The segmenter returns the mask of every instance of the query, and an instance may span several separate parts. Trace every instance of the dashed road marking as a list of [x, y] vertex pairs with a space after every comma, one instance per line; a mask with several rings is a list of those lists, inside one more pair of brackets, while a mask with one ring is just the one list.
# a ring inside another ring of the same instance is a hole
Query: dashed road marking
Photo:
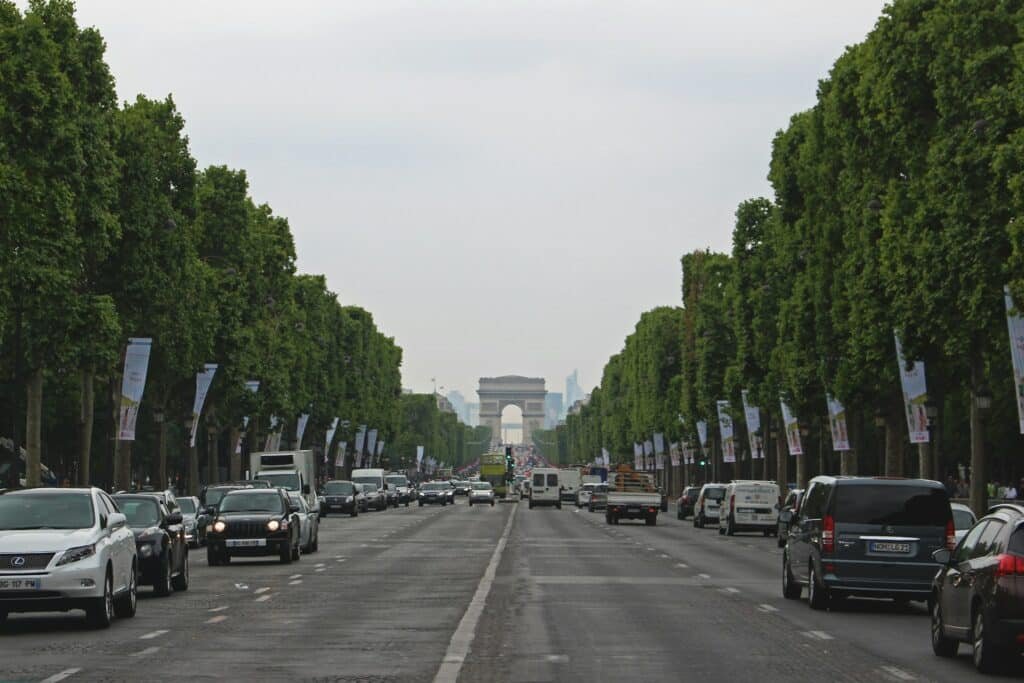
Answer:
[[327, 565], [324, 563], [319, 563], [315, 564], [315, 567], [324, 567]]
[[675, 566], [678, 568], [683, 569], [687, 569], [688, 567], [688, 565], [684, 563], [677, 563]]
[[760, 604], [758, 607], [759, 610], [766, 613], [778, 612], [779, 610], [773, 606], [768, 604]]
[[267, 592], [271, 590], [271, 588], [269, 587], [262, 587], [254, 591], [254, 594], [259, 595]]
[[40, 682], [42, 683], [57, 683], [81, 671], [81, 668], [70, 668], [51, 676]]
[[287, 584], [293, 586], [299, 585], [303, 583], [302, 579], [298, 579], [287, 582], [289, 583]]
[[711, 576], [707, 574], [702, 573], [697, 575], [699, 576], [697, 577], [704, 579], [709, 579], [712, 577]]
[[209, 609], [208, 612], [209, 612], [213, 613], [227, 610], [230, 607], [226, 606], [220, 606], [218, 607]]
[[721, 590], [724, 592], [733, 594], [737, 594], [740, 592], [739, 589], [732, 587], [726, 587]]
[[214, 624], [219, 623], [225, 621], [228, 617], [225, 615], [217, 615], [205, 621], [206, 624]]
[[345, 558], [341, 558], [336, 560], [337, 563], [342, 563], [346, 561]]
[[153, 639], [169, 632], [169, 631], [165, 629], [161, 629], [143, 635], [138, 638], [144, 640]]
[[267, 594], [259, 597], [254, 600], [257, 602], [263, 602], [267, 601], [273, 597], [272, 594]]
[[665, 559], [669, 559], [670, 556], [666, 554], [662, 554], [661, 553], [660, 558]]
[[897, 667], [893, 666], [884, 666], [879, 668], [881, 671], [898, 680], [907, 681], [916, 680], [916, 676]]
[[320, 573], [325, 572], [326, 570], [325, 568], [321, 567], [315, 569], [315, 572]]
[[289, 577], [289, 579], [298, 579], [302, 577], [302, 574], [294, 574]]
[[806, 637], [812, 639], [825, 641], [834, 639], [832, 636], [825, 632], [821, 631], [806, 631], [801, 633]]
[[647, 547], [646, 550], [650, 552], [654, 552], [655, 550], [655, 548], [651, 547]]
[[138, 652], [133, 653], [129, 656], [136, 657], [142, 657], [154, 654], [161, 649], [159, 646], [152, 646], [144, 649]]
[[567, 664], [569, 663], [569, 659], [568, 655], [560, 654], [553, 654], [545, 656], [545, 660], [550, 663]]

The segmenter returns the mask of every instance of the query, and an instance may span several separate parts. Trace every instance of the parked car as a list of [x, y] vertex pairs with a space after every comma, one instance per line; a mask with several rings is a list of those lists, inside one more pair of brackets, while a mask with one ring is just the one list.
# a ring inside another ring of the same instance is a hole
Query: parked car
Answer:
[[319, 513], [309, 508], [304, 496], [297, 492], [289, 492], [288, 497], [292, 504], [299, 508], [297, 512], [300, 524], [300, 544], [304, 553], [313, 553], [318, 551]]
[[449, 494], [451, 487], [447, 482], [428, 482], [420, 486], [418, 501], [418, 505], [421, 507], [426, 504], [438, 504], [444, 506], [448, 504]]
[[725, 484], [703, 484], [698, 495], [694, 512], [694, 528], [703, 528], [709, 524], [718, 525], [720, 508], [725, 494]]
[[323, 507], [324, 516], [327, 516], [330, 512], [335, 511], [348, 514], [353, 517], [357, 516], [360, 510], [363, 499], [361, 488], [352, 482], [344, 480], [333, 480], [326, 483], [324, 489], [325, 501]]
[[608, 487], [607, 483], [601, 483], [596, 486], [591, 494], [587, 509], [592, 512], [599, 510], [607, 510], [608, 492]]
[[107, 628], [115, 616], [129, 618], [135, 616], [137, 600], [137, 559], [135, 538], [123, 514], [109, 495], [97, 488], [39, 489], [0, 492], [0, 562], [5, 568], [0, 580], [0, 623], [12, 612], [25, 612], [85, 610], [87, 623], [96, 628]]
[[233, 556], [258, 556], [277, 555], [282, 563], [286, 564], [301, 558], [300, 532], [301, 528], [297, 508], [282, 489], [257, 489], [249, 488], [230, 491], [221, 499], [207, 536], [207, 559], [210, 566], [228, 564]]
[[[777, 522], [777, 544], [779, 548], [783, 548], [786, 544], [786, 540], [791, 520], [798, 510], [804, 489], [793, 489], [788, 492], [779, 511]], [[785, 516], [788, 521], [783, 521], [783, 512], [788, 510], [789, 514]]]
[[956, 538], [957, 542], [961, 541], [974, 526], [977, 522], [977, 518], [971, 508], [966, 505], [958, 503], [951, 503]]
[[492, 485], [488, 482], [474, 482], [470, 484], [469, 501], [469, 505], [472, 506], [475, 504], [489, 504], [492, 508], [495, 504], [495, 497]]
[[153, 587], [154, 593], [159, 596], [169, 596], [173, 590], [186, 591], [189, 586], [189, 555], [182, 513], [178, 511], [170, 512], [158, 496], [150, 494], [118, 494], [112, 497], [124, 515], [135, 537], [138, 561], [139, 583]]
[[1024, 504], [1001, 504], [995, 506], [969, 532], [951, 553], [948, 549], [937, 549], [932, 555], [941, 567], [934, 579], [930, 601], [932, 646], [935, 654], [941, 657], [954, 657], [961, 641], [973, 644], [973, 661], [976, 668], [983, 673], [997, 672], [1007, 667], [1014, 655], [1019, 659], [1024, 639]]
[[939, 566], [932, 554], [938, 549], [955, 547], [955, 531], [947, 491], [941, 483], [929, 480], [876, 477], [844, 477], [818, 476], [811, 480], [796, 516], [788, 515], [789, 530], [783, 556], [783, 593], [786, 598], [798, 599], [806, 585], [809, 605], [814, 609], [826, 609], [834, 597], [860, 596], [893, 598], [900, 602], [928, 599], [932, 593], [932, 580]]
[[183, 519], [186, 540], [190, 548], [195, 548], [201, 545], [205, 542], [205, 525], [200, 526], [199, 522], [200, 510], [200, 503], [198, 497], [188, 496], [177, 498], [177, 500]]
[[688, 516], [693, 515], [695, 506], [701, 487], [697, 486], [688, 486], [683, 491], [681, 496], [677, 502], [677, 519], [684, 520]]

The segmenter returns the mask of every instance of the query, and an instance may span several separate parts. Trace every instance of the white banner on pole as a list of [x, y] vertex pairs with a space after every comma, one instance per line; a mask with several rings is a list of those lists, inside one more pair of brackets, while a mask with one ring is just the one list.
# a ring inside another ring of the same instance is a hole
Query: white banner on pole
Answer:
[[741, 393], [750, 450], [751, 459], [760, 459], [764, 457], [762, 438], [760, 434], [760, 407], [749, 405], [747, 390], [742, 390]]
[[424, 446], [416, 446], [416, 457], [417, 467], [419, 468], [422, 462], [424, 454]]
[[928, 398], [926, 385], [925, 366], [922, 361], [914, 361], [908, 371], [898, 335], [894, 333], [897, 357], [899, 368], [910, 443], [929, 443], [929, 437], [926, 403]]
[[702, 450], [706, 448], [708, 439], [707, 422], [702, 420], [696, 422], [697, 431], [699, 440], [700, 447]]
[[325, 439], [325, 454], [329, 454], [336, 430], [340, 420], [340, 417], [334, 417], [326, 432]]
[[608, 467], [610, 464], [610, 454], [607, 448], [602, 448], [602, 458], [604, 467]]
[[211, 385], [218, 366], [217, 364], [205, 364], [203, 371], [196, 374], [196, 389], [194, 400], [192, 415], [192, 422], [190, 432], [190, 447], [195, 447], [198, 425], [209, 389]]
[[642, 446], [638, 443], [634, 441], [634, 469], [638, 471], [643, 469], [642, 460], [643, 459], [642, 452]]
[[833, 450], [839, 452], [852, 450], [850, 444], [848, 433], [844, 406], [840, 402], [830, 395], [826, 395], [831, 433], [833, 445]]
[[644, 442], [643, 446], [645, 458], [645, 469], [649, 471], [654, 471], [654, 446], [652, 441], [648, 439]]
[[362, 467], [363, 459], [363, 453], [366, 437], [367, 425], [360, 425], [355, 438], [354, 461], [354, 465], [358, 468]]
[[679, 443], [670, 443], [670, 453], [671, 463], [673, 467], [680, 466], [680, 456]]
[[801, 439], [798, 420], [793, 414], [786, 402], [780, 399], [780, 404], [787, 441], [788, 448], [790, 455], [798, 455], [803, 454]]
[[1024, 434], [1024, 319], [1016, 309], [1008, 287], [1004, 287], [1004, 296], [1006, 309], [1013, 371], [1014, 377], [1016, 402], [1018, 410], [1019, 426], [1020, 433]]
[[345, 466], [346, 452], [347, 446], [347, 442], [341, 441], [339, 444], [337, 454], [335, 460], [335, 466], [340, 468]]
[[378, 433], [378, 429], [372, 429], [368, 431], [367, 436], [366, 452], [367, 456], [366, 462], [372, 463], [375, 453], [376, 444]]
[[137, 418], [144, 390], [148, 369], [148, 364], [152, 343], [152, 338], [130, 338], [126, 350], [119, 410], [119, 421], [118, 440], [134, 441]]
[[653, 435], [654, 443], [654, 449], [657, 454], [665, 454], [665, 444], [664, 435], [661, 433], [656, 433]]
[[735, 450], [734, 431], [732, 419], [729, 414], [730, 406], [729, 401], [717, 401], [716, 404], [721, 437], [722, 441], [722, 454], [724, 463], [734, 463], [736, 460]]
[[296, 440], [297, 444], [296, 448], [301, 449], [302, 441], [310, 416], [307, 412], [299, 416], [296, 427]]

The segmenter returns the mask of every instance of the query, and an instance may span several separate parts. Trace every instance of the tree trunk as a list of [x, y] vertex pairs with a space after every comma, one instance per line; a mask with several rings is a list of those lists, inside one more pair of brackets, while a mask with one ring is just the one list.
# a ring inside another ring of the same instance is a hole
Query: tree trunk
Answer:
[[918, 476], [922, 479], [931, 479], [933, 475], [933, 471], [931, 453], [931, 443], [918, 443]]
[[26, 409], [26, 485], [31, 488], [41, 486], [41, 431], [42, 409], [43, 373], [41, 369], [36, 369], [31, 372], [27, 378], [26, 391], [27, 404]]
[[242, 456], [241, 451], [242, 441], [244, 434], [236, 427], [232, 427], [231, 431], [230, 462], [229, 468], [231, 481], [237, 481], [241, 479], [241, 462]]
[[208, 426], [207, 431], [207, 463], [208, 467], [207, 478], [207, 485], [211, 485], [217, 482], [218, 478], [218, 439], [217, 441], [218, 429], [214, 426]]
[[119, 441], [121, 454], [120, 457], [120, 468], [118, 478], [119, 480], [118, 489], [130, 489], [132, 486], [132, 449], [133, 441]]
[[796, 468], [796, 479], [797, 487], [800, 488], [806, 489], [808, 481], [807, 462], [807, 457], [806, 448], [801, 448], [802, 452], [794, 456]]
[[886, 415], [885, 436], [885, 476], [894, 477], [903, 476], [903, 440], [902, 433], [903, 427], [901, 423], [904, 419], [901, 411], [889, 410]]
[[164, 490], [168, 488], [167, 467], [167, 438], [168, 426], [167, 422], [162, 420], [158, 426], [158, 466], [156, 479], [156, 483], [158, 490]]
[[111, 379], [109, 387], [111, 396], [112, 424], [112, 458], [107, 461], [110, 465], [109, 476], [106, 480], [114, 491], [118, 490], [118, 479], [120, 471], [121, 452], [120, 429], [120, 402], [121, 398], [120, 387], [120, 374]]
[[980, 409], [977, 404], [976, 390], [982, 385], [983, 378], [981, 370], [975, 362], [971, 370], [970, 420], [971, 466], [969, 492], [970, 498], [969, 502], [972, 509], [979, 518], [987, 513], [986, 468], [986, 456], [984, 446], [984, 427]]
[[842, 451], [840, 457], [840, 474], [844, 476], [857, 476], [857, 461], [856, 452], [852, 450], [847, 451]]
[[89, 486], [91, 482], [90, 470], [91, 466], [91, 450], [94, 421], [95, 395], [94, 387], [95, 373], [91, 367], [82, 371], [81, 380], [79, 434], [79, 458], [77, 475], [73, 483], [78, 486]]
[[188, 485], [189, 495], [198, 497], [200, 489], [199, 466], [197, 447], [190, 444], [188, 451]]
[[784, 430], [777, 431], [776, 448], [776, 478], [781, 491], [786, 491], [788, 487], [788, 447]]

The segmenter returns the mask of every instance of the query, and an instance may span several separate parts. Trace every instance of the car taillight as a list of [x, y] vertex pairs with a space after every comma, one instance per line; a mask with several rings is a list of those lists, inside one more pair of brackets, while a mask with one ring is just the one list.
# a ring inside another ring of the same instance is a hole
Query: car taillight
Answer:
[[957, 543], [955, 526], [953, 520], [948, 520], [946, 527], [946, 548], [951, 552], [955, 550]]
[[1010, 554], [1002, 554], [998, 556], [999, 563], [996, 572], [996, 577], [1013, 576], [1024, 576], [1024, 557]]
[[835, 525], [833, 517], [830, 515], [826, 515], [823, 520], [822, 537], [822, 551], [828, 553], [834, 552], [835, 544]]

